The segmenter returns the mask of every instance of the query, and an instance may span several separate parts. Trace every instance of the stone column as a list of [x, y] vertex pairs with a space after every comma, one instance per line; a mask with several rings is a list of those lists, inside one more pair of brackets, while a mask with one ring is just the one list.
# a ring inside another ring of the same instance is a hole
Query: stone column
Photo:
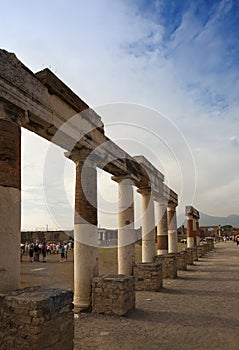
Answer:
[[197, 237], [196, 239], [197, 233], [196, 223], [196, 219], [193, 215], [193, 232], [194, 242], [194, 246], [198, 245], [197, 244]]
[[157, 200], [156, 205], [156, 209], [158, 213], [157, 234], [157, 254], [159, 255], [163, 255], [168, 253], [168, 231], [167, 210], [167, 200], [162, 197], [161, 197]]
[[21, 131], [19, 126], [11, 121], [5, 114], [4, 108], [0, 109], [0, 235], [1, 239], [0, 266], [0, 293], [4, 293], [15, 290], [19, 288], [20, 278], [20, 244], [21, 206]]
[[187, 215], [187, 246], [188, 248], [192, 248], [194, 247], [194, 243], [193, 228], [193, 216], [191, 215]]
[[177, 226], [176, 207], [174, 206], [168, 206], [167, 210], [168, 216], [168, 252], [171, 253], [176, 253], [178, 252], [177, 237]]
[[154, 203], [152, 194], [150, 188], [145, 188], [143, 189], [139, 189], [138, 192], [142, 194], [142, 262], [152, 262], [154, 261], [155, 251], [155, 228], [154, 207]]
[[196, 231], [196, 245], [200, 245], [200, 234], [199, 219], [197, 218], [195, 219]]
[[218, 233], [219, 241], [221, 239], [222, 233], [221, 229], [221, 225], [219, 225], [218, 228]]
[[97, 173], [95, 160], [91, 158], [89, 150], [83, 148], [83, 149], [74, 151], [66, 155], [76, 163], [76, 177], [75, 200], [74, 234], [74, 311], [76, 312], [90, 309], [91, 304], [91, 286], [93, 277], [98, 276], [98, 243], [97, 238], [98, 234], [97, 205]]
[[134, 205], [133, 186], [133, 182], [131, 179], [123, 177], [112, 177], [113, 180], [118, 182], [118, 221], [118, 274], [133, 275], [133, 267], [135, 260], [135, 245], [134, 222]]

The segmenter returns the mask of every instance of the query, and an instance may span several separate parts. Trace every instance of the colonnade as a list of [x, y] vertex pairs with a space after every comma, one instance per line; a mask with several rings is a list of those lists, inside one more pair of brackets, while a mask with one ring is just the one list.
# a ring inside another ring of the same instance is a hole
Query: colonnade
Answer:
[[[75, 162], [76, 170], [74, 230], [74, 306], [76, 311], [88, 309], [91, 302], [91, 286], [92, 278], [98, 275], [98, 239], [97, 188], [97, 170], [98, 158], [88, 149], [83, 147], [65, 154], [68, 158]], [[2, 277], [1, 292], [19, 288], [20, 268], [18, 251], [20, 243], [20, 222], [21, 218], [20, 207], [20, 199], [21, 195], [20, 186], [21, 179], [20, 168], [21, 161], [20, 157], [21, 135], [20, 128], [17, 123], [10, 120], [2, 112], [0, 122], [0, 151], [1, 159], [0, 185], [1, 199], [0, 203], [1, 211], [6, 214], [2, 217], [0, 230], [3, 238], [7, 233], [7, 239], [2, 239], [4, 262], [6, 268], [2, 267], [0, 272]], [[159, 255], [177, 252], [177, 226], [176, 217], [177, 195], [164, 184], [161, 177], [157, 189], [152, 181], [148, 186], [139, 186], [138, 191], [142, 197], [142, 262], [148, 263], [153, 262], [157, 251]], [[118, 274], [132, 275], [135, 258], [134, 215], [134, 205], [133, 186], [138, 186], [138, 178], [133, 176], [113, 176], [112, 179], [118, 183], [118, 209]], [[157, 243], [156, 245], [155, 217], [154, 200], [158, 211], [157, 236]], [[9, 254], [6, 244], [10, 245], [14, 255]], [[175, 201], [173, 201], [171, 192], [174, 193]]]
[[[157, 250], [157, 254], [164, 254], [177, 252], [177, 226], [176, 219], [177, 195], [164, 184], [164, 176], [143, 156], [132, 157], [122, 149], [112, 142], [104, 133], [104, 125], [97, 114], [48, 69], [34, 74], [18, 60], [15, 55], [4, 50], [0, 50], [0, 205], [1, 222], [0, 229], [1, 243], [0, 266], [0, 292], [5, 293], [19, 288], [20, 280], [20, 248], [21, 198], [21, 127], [25, 127], [46, 139], [55, 143], [67, 151], [66, 156], [75, 162], [76, 173], [74, 229], [74, 302], [75, 310], [84, 310], [89, 308], [91, 301], [91, 286], [92, 278], [98, 275], [98, 244], [97, 240], [98, 230], [97, 195], [97, 167], [101, 168], [110, 173], [118, 184], [119, 200], [118, 226], [119, 230], [118, 264], [120, 274], [132, 275], [132, 269], [134, 262], [134, 210], [133, 187], [135, 185], [142, 198], [142, 262], [153, 262]], [[154, 201], [155, 203], [159, 222], [155, 223]], [[155, 224], [157, 228], [157, 247], [155, 240]], [[59, 135], [55, 136], [60, 129]]]
[[[76, 163], [75, 222], [75, 231], [74, 262], [75, 266], [74, 273], [74, 305], [75, 311], [88, 309], [91, 301], [91, 284], [92, 278], [98, 274], [97, 233], [97, 192], [96, 163], [89, 160], [90, 156], [85, 149], [81, 152], [77, 151], [67, 155], [71, 159]], [[137, 192], [141, 194], [142, 200], [142, 262], [147, 263], [153, 262], [156, 254], [155, 214], [154, 205], [155, 200], [158, 212], [157, 237], [157, 254], [177, 253], [177, 224], [176, 217], [177, 195], [164, 184], [161, 181], [158, 191], [164, 189], [165, 198], [157, 197], [157, 191], [153, 189], [153, 181], [150, 185], [138, 188]], [[138, 186], [138, 178], [132, 175], [125, 175], [121, 176], [112, 176], [112, 180], [116, 181], [118, 185], [118, 274], [133, 275], [133, 268], [135, 261], [135, 246], [134, 223], [134, 203], [133, 186]]]
[[186, 206], [185, 211], [185, 213], [187, 221], [187, 246], [188, 248], [192, 248], [200, 244], [200, 232], [199, 223], [200, 215], [198, 210], [197, 210], [192, 206]]

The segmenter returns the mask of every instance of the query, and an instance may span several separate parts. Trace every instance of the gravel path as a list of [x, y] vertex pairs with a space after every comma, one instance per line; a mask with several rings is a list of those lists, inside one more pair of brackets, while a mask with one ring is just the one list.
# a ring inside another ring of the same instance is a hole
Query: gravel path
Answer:
[[215, 249], [205, 257], [196, 262], [185, 271], [178, 271], [179, 278], [174, 280], [164, 280], [164, 290], [158, 293], [150, 292], [137, 292], [136, 299], [136, 309], [128, 314], [127, 317], [116, 317], [87, 314], [82, 314], [75, 321], [75, 350], [81, 349], [86, 350], [113, 350], [138, 350], [142, 349], [179, 350], [209, 349], [224, 350], [239, 350], [239, 248], [232, 242], [216, 244]]

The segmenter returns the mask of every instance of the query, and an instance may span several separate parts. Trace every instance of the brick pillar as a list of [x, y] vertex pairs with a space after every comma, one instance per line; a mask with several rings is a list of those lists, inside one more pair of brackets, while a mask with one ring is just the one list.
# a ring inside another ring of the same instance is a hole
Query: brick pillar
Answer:
[[156, 209], [158, 212], [157, 234], [157, 254], [159, 255], [163, 255], [168, 253], [168, 231], [167, 210], [167, 201], [162, 197], [161, 197], [157, 200], [156, 205]]
[[176, 207], [174, 206], [168, 206], [167, 210], [168, 216], [168, 246], [169, 244], [168, 252], [171, 253], [176, 253], [178, 252], [177, 237], [177, 226]]
[[155, 228], [154, 207], [154, 203], [152, 194], [150, 188], [146, 188], [142, 189], [139, 189], [138, 192], [141, 193], [142, 197], [142, 262], [152, 262], [154, 261], [155, 251]]
[[98, 234], [97, 209], [97, 175], [96, 164], [93, 158], [91, 160], [90, 151], [86, 149], [80, 149], [72, 152], [66, 155], [76, 163], [76, 177], [75, 200], [74, 234], [74, 310], [75, 312], [87, 310], [91, 307], [91, 286], [93, 277], [98, 276], [98, 242], [97, 238]]
[[3, 110], [0, 109], [0, 232], [1, 242], [0, 265], [0, 293], [3, 293], [15, 290], [19, 288], [20, 278], [20, 236], [21, 214], [21, 131], [19, 126], [7, 119]]
[[134, 219], [134, 205], [133, 186], [133, 182], [131, 179], [123, 177], [112, 177], [113, 180], [118, 182], [118, 218], [118, 274], [133, 275], [133, 267], [135, 259], [135, 248]]
[[194, 243], [193, 226], [193, 216], [191, 215], [187, 215], [187, 246], [188, 248], [192, 248], [194, 247]]

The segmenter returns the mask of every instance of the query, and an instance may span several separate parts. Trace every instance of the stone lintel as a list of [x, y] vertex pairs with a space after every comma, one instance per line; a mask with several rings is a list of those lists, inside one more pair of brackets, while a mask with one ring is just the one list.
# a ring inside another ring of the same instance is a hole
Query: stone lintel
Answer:
[[163, 183], [164, 179], [164, 175], [149, 162], [144, 156], [140, 155], [141, 156], [134, 156], [133, 158], [140, 166], [140, 170], [142, 174], [145, 179], [148, 179], [148, 183], [150, 183], [152, 189], [157, 195], [161, 195], [162, 193]]
[[157, 194], [155, 190], [154, 193], [154, 199], [158, 202], [164, 201], [165, 203], [168, 207], [169, 208], [175, 209], [177, 207], [178, 203], [178, 195], [171, 189], [165, 184], [163, 182], [161, 190]]
[[200, 219], [200, 216], [199, 211], [192, 206], [186, 206], [185, 209], [185, 215], [188, 216], [193, 216], [193, 218], [198, 219]]
[[150, 184], [149, 186], [141, 187], [137, 189], [137, 192], [141, 194], [142, 195], [147, 195], [152, 194], [151, 188]]

